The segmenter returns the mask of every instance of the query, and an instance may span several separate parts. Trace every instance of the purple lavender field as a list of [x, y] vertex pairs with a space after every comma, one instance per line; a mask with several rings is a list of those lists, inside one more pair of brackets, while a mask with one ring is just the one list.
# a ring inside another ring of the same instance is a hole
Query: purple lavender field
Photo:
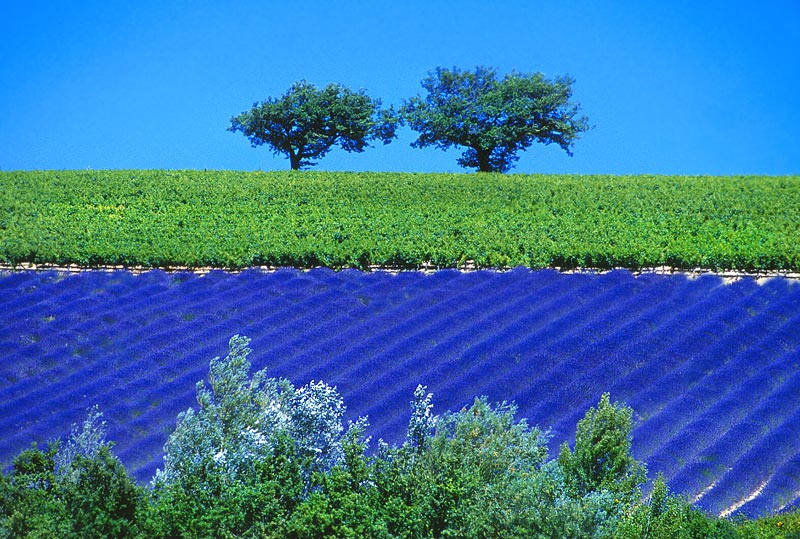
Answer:
[[94, 272], [76, 274], [23, 272], [0, 274], [0, 464], [4, 466], [32, 443], [63, 437], [92, 404], [101, 406], [118, 456], [138, 479], [146, 482], [161, 463], [162, 448], [180, 411], [194, 405], [195, 383], [206, 377], [210, 358], [227, 353], [227, 340], [236, 333], [251, 337], [253, 367], [301, 384], [319, 378], [338, 387], [352, 417], [369, 416], [372, 437], [398, 443], [404, 436], [413, 388], [420, 383], [430, 386], [437, 413], [467, 405], [475, 395], [515, 401], [528, 423], [551, 429], [552, 455], [562, 441], [571, 441], [576, 423], [606, 390], [635, 409], [634, 456], [648, 463], [651, 478], [661, 470], [671, 486], [714, 514], [740, 512], [752, 517], [780, 510], [800, 502], [800, 283], [775, 278], [760, 284], [748, 278], [725, 285], [720, 278], [647, 275], [636, 277], [624, 270], [598, 275], [517, 269], [507, 273], [442, 271], [431, 274], [288, 269], [267, 273], [252, 270], [234, 274]]

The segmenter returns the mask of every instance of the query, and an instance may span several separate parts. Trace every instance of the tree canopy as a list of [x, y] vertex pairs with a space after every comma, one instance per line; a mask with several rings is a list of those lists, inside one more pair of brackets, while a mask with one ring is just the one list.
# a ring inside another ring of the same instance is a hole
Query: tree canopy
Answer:
[[581, 105], [571, 102], [573, 78], [562, 76], [549, 81], [542, 73], [526, 74], [512, 72], [498, 80], [495, 69], [479, 66], [473, 71], [452, 70], [439, 67], [421, 82], [428, 94], [423, 98], [417, 96], [405, 101], [400, 111], [403, 118], [420, 135], [411, 146], [418, 147], [435, 146], [441, 149], [457, 146], [466, 148], [458, 162], [463, 167], [475, 167], [484, 172], [507, 172], [518, 158], [517, 152], [525, 149], [535, 142], [546, 144], [556, 143], [570, 155], [573, 142], [579, 134], [589, 128], [588, 118], [579, 115]]
[[362, 152], [370, 140], [379, 139], [388, 144], [394, 137], [397, 124], [393, 109], [381, 109], [380, 100], [371, 98], [362, 90], [355, 92], [336, 83], [331, 83], [321, 90], [304, 80], [296, 82], [281, 98], [269, 98], [261, 103], [255, 103], [251, 109], [231, 118], [230, 132], [243, 132], [254, 147], [265, 144], [271, 147], [275, 154], [283, 154], [288, 157], [293, 170], [315, 165], [315, 159], [322, 158], [336, 143], [348, 152]]

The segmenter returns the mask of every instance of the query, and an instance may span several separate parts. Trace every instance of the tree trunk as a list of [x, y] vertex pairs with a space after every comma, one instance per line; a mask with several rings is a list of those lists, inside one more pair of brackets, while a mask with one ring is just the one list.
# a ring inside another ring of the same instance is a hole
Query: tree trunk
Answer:
[[290, 151], [290, 165], [292, 170], [299, 170], [300, 168], [301, 156], [293, 151]]
[[491, 154], [491, 150], [477, 149], [476, 150], [479, 168], [479, 172], [491, 172], [491, 170], [489, 162], [489, 158]]

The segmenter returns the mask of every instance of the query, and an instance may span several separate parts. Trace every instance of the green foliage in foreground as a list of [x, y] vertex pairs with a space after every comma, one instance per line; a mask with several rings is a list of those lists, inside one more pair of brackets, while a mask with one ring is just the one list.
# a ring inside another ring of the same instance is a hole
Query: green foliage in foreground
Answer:
[[630, 455], [631, 445], [629, 434], [632, 429], [632, 410], [611, 405], [609, 395], [604, 393], [597, 409], [590, 408], [583, 419], [578, 423], [574, 453], [565, 442], [561, 448], [558, 461], [573, 492], [579, 495], [584, 495], [593, 491], [606, 490], [623, 497], [635, 491], [636, 487], [646, 481], [646, 468]]
[[145, 534], [144, 526], [148, 508], [147, 493], [133, 481], [117, 458], [112, 455], [108, 444], [98, 446], [91, 457], [78, 453], [65, 469], [58, 469], [59, 445], [55, 442], [45, 451], [34, 448], [24, 451], [15, 459], [11, 473], [0, 477], [0, 537], [136, 537]]
[[172, 265], [238, 267], [250, 265], [356, 267], [383, 265], [413, 268], [425, 262], [453, 268], [471, 259], [480, 267], [514, 266], [633, 267], [662, 265], [747, 269], [800, 269], [800, 177], [545, 176], [532, 175], [298, 172], [164, 171], [78, 171], [0, 172], [0, 263], [34, 262], [163, 266]]
[[[515, 406], [504, 403], [493, 405], [480, 397], [463, 410], [437, 417], [432, 414], [431, 396], [420, 386], [415, 390], [407, 440], [394, 448], [379, 441], [376, 455], [369, 456], [364, 420], [352, 424], [342, 436], [339, 395], [328, 386], [316, 384], [296, 388], [258, 373], [249, 379], [248, 339], [234, 336], [227, 358], [212, 360], [211, 388], [198, 384], [199, 412], [181, 414], [176, 430], [165, 447], [165, 470], [157, 473], [150, 490], [137, 487], [111, 452], [97, 411], [91, 411], [82, 429], [75, 428], [66, 444], [53, 443], [45, 452], [35, 448], [20, 453], [8, 475], [0, 475], [0, 537], [511, 537], [574, 538], [771, 537], [789, 537], [800, 531], [800, 513], [741, 523], [713, 518], [692, 507], [685, 499], [670, 494], [662, 478], [656, 480], [648, 500], [639, 491], [645, 479], [645, 467], [630, 456], [631, 410], [604, 395], [579, 423], [574, 450], [564, 446], [558, 459], [547, 460], [546, 434], [514, 418]], [[319, 419], [308, 416], [310, 410], [319, 410]]]

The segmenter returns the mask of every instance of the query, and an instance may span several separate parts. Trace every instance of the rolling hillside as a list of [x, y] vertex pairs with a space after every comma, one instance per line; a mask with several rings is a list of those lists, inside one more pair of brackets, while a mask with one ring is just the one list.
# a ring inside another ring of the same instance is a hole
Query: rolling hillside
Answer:
[[648, 463], [651, 476], [663, 471], [670, 485], [715, 514], [737, 512], [753, 516], [785, 509], [800, 498], [800, 283], [785, 279], [722, 281], [719, 277], [634, 276], [626, 270], [594, 275], [519, 268], [509, 272], [444, 270], [432, 274], [286, 269], [268, 273], [250, 270], [237, 274], [214, 271], [204, 276], [188, 273], [85, 272], [73, 275], [53, 272], [8, 272], [0, 276], [0, 463], [4, 465], [31, 443], [64, 436], [90, 405], [99, 404], [106, 417], [116, 453], [139, 480], [146, 481], [160, 464], [161, 450], [179, 412], [194, 404], [194, 384], [207, 375], [209, 359], [224, 354], [231, 334], [251, 336], [254, 366], [299, 384], [323, 378], [341, 391], [351, 418], [368, 414], [373, 437], [397, 442], [405, 433], [412, 390], [419, 383], [428, 385], [438, 412], [462, 407], [478, 395], [515, 401], [529, 422], [552, 430], [551, 449], [574, 436], [574, 424], [605, 390], [634, 408], [634, 456]]

